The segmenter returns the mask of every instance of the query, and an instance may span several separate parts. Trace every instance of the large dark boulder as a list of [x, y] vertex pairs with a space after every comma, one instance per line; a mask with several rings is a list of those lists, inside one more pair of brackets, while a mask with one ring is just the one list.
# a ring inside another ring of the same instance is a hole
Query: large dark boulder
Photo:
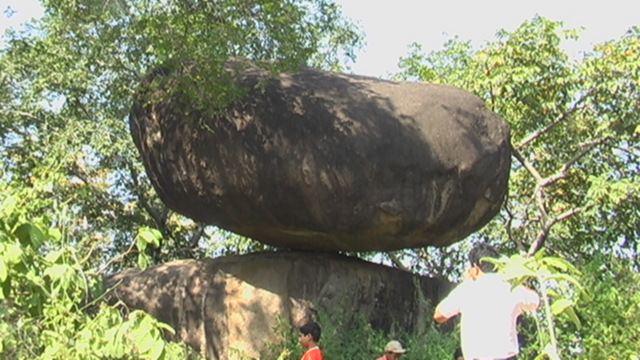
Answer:
[[144, 310], [175, 329], [173, 340], [184, 342], [206, 353], [209, 359], [223, 360], [245, 358], [237, 354], [243, 354], [252, 358], [275, 359], [267, 354], [269, 345], [283, 341], [279, 323], [283, 321], [293, 328], [319, 315], [348, 327], [351, 322], [365, 320], [374, 328], [387, 332], [400, 330], [415, 333], [423, 332], [431, 321], [432, 305], [446, 295], [452, 286], [445, 280], [436, 280], [354, 258], [328, 253], [296, 252], [278, 252], [225, 257], [213, 259], [176, 261], [142, 270], [130, 269], [109, 277], [104, 281], [107, 287], [116, 287], [111, 294], [111, 302], [121, 301], [130, 308]]
[[195, 220], [218, 226], [268, 244], [296, 249], [365, 251], [448, 245], [479, 229], [497, 213], [505, 196], [510, 165], [509, 126], [485, 106], [479, 98], [469, 92], [447, 85], [410, 82], [396, 82], [305, 68], [275, 76], [254, 67], [239, 70], [236, 83], [254, 89], [218, 116], [199, 109], [184, 91], [174, 89], [150, 102], [141, 101], [132, 108], [130, 119], [131, 131], [151, 181], [163, 201], [171, 208]]

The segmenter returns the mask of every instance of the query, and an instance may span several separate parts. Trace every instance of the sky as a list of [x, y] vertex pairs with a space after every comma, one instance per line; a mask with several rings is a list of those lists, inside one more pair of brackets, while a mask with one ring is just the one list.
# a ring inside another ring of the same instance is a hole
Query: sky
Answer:
[[445, 42], [457, 35], [462, 40], [470, 40], [476, 48], [488, 41], [496, 40], [495, 33], [501, 29], [512, 31], [525, 21], [539, 15], [554, 21], [562, 21], [567, 29], [585, 28], [582, 32], [580, 41], [565, 44], [565, 49], [573, 58], [578, 58], [582, 52], [590, 50], [595, 44], [621, 37], [630, 28], [635, 25], [640, 25], [640, 0], [596, 0], [592, 1], [576, 0], [437, 0], [383, 0], [377, 1], [355, 0], [337, 0], [342, 6], [345, 15], [360, 23], [366, 35], [367, 47], [359, 55], [358, 61], [352, 68], [353, 72], [365, 75], [378, 76], [396, 72], [399, 57], [407, 54], [409, 44], [416, 42], [421, 44], [425, 52], [440, 50]]
[[[358, 58], [351, 68], [351, 72], [363, 75], [382, 76], [397, 72], [397, 64], [400, 57], [407, 54], [409, 44], [416, 42], [421, 44], [426, 52], [439, 50], [447, 40], [457, 36], [462, 40], [470, 40], [475, 47], [479, 47], [485, 42], [495, 40], [495, 33], [502, 28], [512, 32], [524, 21], [539, 15], [555, 21], [563, 21], [566, 28], [584, 28], [579, 41], [564, 44], [565, 49], [572, 57], [579, 58], [582, 52], [590, 50], [594, 44], [618, 38], [634, 25], [640, 25], [640, 0], [596, 0], [592, 1], [576, 0], [437, 0], [335, 0], [342, 8], [344, 14], [360, 25], [365, 35], [366, 47], [357, 53]], [[9, 26], [16, 26], [30, 18], [40, 16], [42, 11], [37, 0], [0, 0], [0, 34]], [[6, 10], [9, 6], [16, 12], [8, 19]]]

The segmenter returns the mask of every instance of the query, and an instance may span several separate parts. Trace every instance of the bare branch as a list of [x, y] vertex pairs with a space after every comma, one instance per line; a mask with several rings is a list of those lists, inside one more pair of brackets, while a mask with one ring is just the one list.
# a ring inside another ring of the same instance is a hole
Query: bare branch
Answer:
[[541, 216], [541, 222], [546, 222], [548, 216], [544, 202], [543, 191], [542, 192], [543, 187], [538, 183], [535, 188], [534, 193], [535, 201]]
[[394, 265], [398, 268], [405, 271], [411, 271], [405, 267], [399, 259], [396, 254], [396, 252], [387, 252], [387, 254]]
[[535, 179], [537, 184], [533, 194], [533, 197], [544, 219], [546, 219], [546, 210], [544, 204], [544, 200], [542, 194], [542, 186], [540, 185], [543, 181], [542, 177], [532, 164], [522, 156], [518, 150], [511, 146], [511, 149], [514, 156], [527, 170]]
[[191, 249], [193, 249], [197, 247], [199, 241], [204, 233], [205, 225], [201, 223], [196, 223], [196, 228], [190, 238], [188, 242]]
[[163, 230], [165, 224], [166, 218], [163, 213], [160, 213], [150, 205], [146, 197], [137, 189], [140, 189], [140, 185], [138, 181], [138, 173], [135, 169], [133, 165], [129, 162], [122, 159], [122, 162], [124, 162], [129, 172], [132, 181], [134, 194], [136, 194], [140, 202], [141, 207], [149, 214], [157, 225]]
[[584, 211], [590, 208], [592, 206], [583, 206], [585, 207], [581, 207], [568, 210], [560, 214], [553, 219], [552, 218], [553, 222], [550, 226], [565, 219]]
[[557, 223], [568, 218], [586, 210], [591, 206], [586, 206], [568, 210], [550, 219], [542, 225], [540, 230], [535, 240], [531, 245], [527, 254], [528, 256], [532, 256], [534, 254], [543, 247], [545, 242], [552, 227]]
[[15, 115], [25, 117], [34, 120], [40, 120], [42, 119], [30, 113], [21, 111], [14, 111], [0, 110], [0, 114], [5, 115]]
[[[23, 127], [23, 126], [16, 122], [9, 122], [5, 125], [8, 132], [12, 132], [23, 137], [24, 138], [28, 138], [28, 133]], [[0, 115], [11, 115], [24, 117], [33, 120], [39, 121], [40, 123], [43, 119], [31, 113], [20, 111], [9, 111], [0, 109]]]
[[544, 127], [538, 130], [521, 140], [521, 142], [515, 147], [519, 149], [523, 147], [541, 135], [548, 132], [552, 129], [558, 124], [564, 120], [569, 116], [581, 108], [580, 105], [585, 99], [587, 95], [585, 93], [585, 96], [581, 97], [571, 108], [557, 116], [551, 123]]
[[539, 186], [542, 187], [546, 186], [566, 177], [566, 172], [569, 168], [571, 166], [587, 154], [596, 147], [600, 145], [609, 139], [609, 137], [602, 137], [604, 138], [597, 139], [587, 142], [580, 144], [578, 148], [582, 148], [580, 152], [579, 152], [562, 166], [555, 174], [546, 178], [540, 180]]
[[114, 263], [119, 261], [129, 254], [137, 252], [138, 251], [133, 248], [136, 246], [136, 242], [132, 242], [128, 249], [123, 253], [116, 256], [112, 258], [106, 263], [97, 271], [89, 274], [92, 276], [96, 276], [101, 274], [106, 270]]
[[512, 225], [514, 217], [514, 216], [509, 208], [508, 203], [508, 198], [505, 202], [504, 210], [506, 211], [507, 215], [506, 231], [507, 233], [508, 238], [515, 242], [518, 250], [520, 252], [524, 251], [525, 247], [524, 243], [518, 238], [513, 235], [512, 230]]
[[627, 147], [617, 146], [614, 148], [629, 155], [630, 157], [635, 158], [640, 158], [640, 154], [635, 151], [640, 149], [640, 144], [636, 145]]
[[533, 175], [537, 182], [539, 182], [542, 180], [542, 176], [539, 173], [533, 166], [530, 162], [526, 160], [518, 150], [512, 145], [511, 150], [515, 158]]

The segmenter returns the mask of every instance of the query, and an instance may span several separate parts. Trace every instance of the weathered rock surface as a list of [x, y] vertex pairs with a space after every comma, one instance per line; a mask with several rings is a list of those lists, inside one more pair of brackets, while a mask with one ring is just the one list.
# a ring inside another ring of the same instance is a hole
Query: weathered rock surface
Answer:
[[434, 245], [445, 246], [462, 239], [483, 226], [498, 212], [506, 192], [510, 163], [509, 126], [485, 106], [479, 98], [469, 92], [446, 85], [389, 81], [304, 68], [294, 73], [284, 73], [274, 77], [256, 68], [244, 69], [238, 83], [252, 87], [262, 80], [262, 85], [231, 107], [223, 115], [211, 117], [199, 111], [180, 93], [144, 106], [134, 105], [130, 117], [131, 131], [151, 181], [163, 201], [171, 208], [198, 221], [213, 224], [264, 243], [287, 248], [330, 251], [341, 250], [349, 251], [390, 250]]
[[439, 301], [450, 288], [449, 282], [419, 276], [392, 268], [336, 254], [304, 252], [278, 252], [225, 257], [213, 259], [176, 261], [144, 270], [130, 269], [107, 278], [105, 284], [110, 287], [119, 283], [113, 293], [113, 301], [120, 299], [131, 308], [144, 310], [162, 321], [172, 325], [176, 331], [176, 338], [198, 349], [205, 349], [209, 358], [221, 360], [235, 359], [240, 352], [258, 359], [266, 350], [266, 344], [276, 343], [281, 335], [276, 331], [279, 318], [287, 321], [294, 327], [308, 320], [318, 310], [324, 315], [338, 314], [340, 320], [348, 324], [348, 316], [363, 315], [375, 328], [388, 330], [393, 326], [400, 326], [407, 331], [415, 331], [430, 321], [432, 309], [424, 300]]

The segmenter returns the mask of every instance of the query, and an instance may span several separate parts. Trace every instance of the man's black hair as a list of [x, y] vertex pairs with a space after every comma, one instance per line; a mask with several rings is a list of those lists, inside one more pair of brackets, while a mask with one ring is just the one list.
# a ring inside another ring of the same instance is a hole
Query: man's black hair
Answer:
[[482, 271], [486, 273], [495, 271], [495, 264], [485, 261], [481, 261], [482, 258], [489, 257], [494, 258], [498, 258], [499, 256], [498, 252], [492, 246], [488, 244], [477, 244], [469, 253], [468, 257], [471, 264], [479, 266]]
[[458, 360], [458, 358], [463, 356], [462, 351], [462, 350], [459, 346], [455, 351], [453, 357], [454, 360]]
[[304, 335], [311, 334], [312, 337], [315, 343], [319, 342], [321, 335], [321, 330], [320, 326], [316, 323], [312, 321], [307, 323], [300, 327], [300, 332]]

